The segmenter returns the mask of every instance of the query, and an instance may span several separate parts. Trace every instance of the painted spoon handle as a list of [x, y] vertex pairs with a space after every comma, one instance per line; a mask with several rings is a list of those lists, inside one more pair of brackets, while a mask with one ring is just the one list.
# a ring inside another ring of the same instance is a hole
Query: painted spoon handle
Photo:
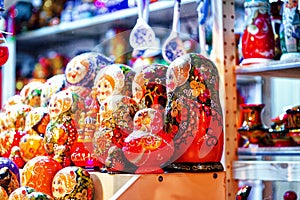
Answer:
[[177, 32], [179, 32], [179, 24], [180, 12], [180, 8], [181, 0], [175, 0], [174, 10], [173, 14], [173, 18], [172, 31]]
[[144, 1], [143, 12], [143, 18], [146, 23], [148, 23], [149, 19], [149, 0], [142, 0]]
[[137, 0], [138, 13], [138, 17], [139, 19], [143, 19], [143, 12], [144, 8], [143, 10], [144, 6], [144, 0]]

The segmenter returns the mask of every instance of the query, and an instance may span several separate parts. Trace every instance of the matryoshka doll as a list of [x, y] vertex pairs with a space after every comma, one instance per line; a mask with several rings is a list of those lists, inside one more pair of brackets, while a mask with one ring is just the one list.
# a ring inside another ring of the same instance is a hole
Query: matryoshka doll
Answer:
[[0, 186], [6, 191], [7, 195], [9, 195], [16, 189], [20, 187], [20, 173], [19, 168], [12, 160], [8, 158], [0, 157]]
[[50, 120], [49, 114], [48, 113], [47, 108], [43, 107], [35, 107], [27, 114], [25, 123], [25, 127], [26, 135], [23, 136], [20, 141], [19, 146], [20, 151], [20, 155], [26, 162], [35, 157], [38, 156], [46, 155], [46, 152], [44, 142], [44, 137], [46, 130], [46, 128]]
[[106, 163], [107, 169], [113, 171], [123, 171], [126, 161], [122, 154], [121, 148], [122, 149], [124, 138], [133, 131], [133, 116], [139, 109], [138, 105], [132, 98], [132, 81], [135, 75], [135, 71], [129, 66], [122, 64], [113, 64], [105, 67], [99, 71], [95, 80], [94, 87], [98, 103], [100, 107], [98, 115], [98, 126], [94, 138], [94, 150], [102, 163]]
[[171, 63], [167, 72], [167, 84], [168, 102], [167, 104], [164, 129], [173, 136], [174, 146], [174, 153], [171, 159], [172, 163], [166, 167], [167, 170], [176, 171], [203, 172], [201, 171], [222, 171], [223, 167], [220, 162], [223, 150], [223, 126], [222, 111], [219, 96], [219, 76], [217, 67], [208, 59], [199, 54], [191, 53], [177, 58]]
[[90, 161], [86, 160], [91, 166], [87, 167], [92, 167], [98, 164], [94, 163], [95, 159], [92, 150], [90, 150], [92, 147], [92, 140], [96, 127], [96, 117], [98, 110], [97, 104], [96, 103], [94, 91], [92, 89], [96, 75], [99, 70], [107, 65], [112, 64], [113, 61], [109, 58], [97, 52], [87, 52], [78, 55], [71, 59], [68, 63], [65, 70], [66, 82], [66, 86], [75, 96], [72, 110], [73, 112], [73, 117], [75, 120], [78, 133], [78, 137], [76, 145], [72, 151], [74, 153], [73, 157], [76, 164], [81, 166], [84, 162], [81, 157], [88, 152]]
[[91, 176], [88, 171], [80, 167], [74, 166], [70, 166], [64, 168], [57, 172], [53, 179], [52, 184], [52, 191], [54, 199], [60, 200], [77, 199], [81, 199], [92, 200], [94, 195], [94, 184], [92, 179]]
[[78, 135], [74, 120], [72, 117], [73, 93], [69, 90], [65, 90], [54, 94], [50, 100], [48, 107], [48, 111], [50, 118], [50, 120], [46, 128], [46, 132], [44, 138], [45, 146], [47, 153], [64, 166], [70, 165], [70, 151], [72, 147], [77, 140]]

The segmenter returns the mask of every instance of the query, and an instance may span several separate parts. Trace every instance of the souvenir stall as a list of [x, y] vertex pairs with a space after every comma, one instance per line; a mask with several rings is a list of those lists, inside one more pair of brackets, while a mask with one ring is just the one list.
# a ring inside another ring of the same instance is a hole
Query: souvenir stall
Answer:
[[[298, 168], [297, 153], [299, 139], [299, 106], [290, 107], [280, 116], [263, 115], [263, 111], [272, 112], [272, 97], [264, 98], [272, 88], [270, 77], [275, 76], [299, 78], [299, 20], [298, 2], [291, 1], [248, 0], [244, 1], [172, 0], [45, 0], [39, 1], [24, 0], [20, 1], [1, 1], [3, 27], [1, 33], [0, 60], [2, 77], [0, 132], [0, 199], [88, 199], [92, 200], [123, 199], [264, 199], [269, 196], [275, 199], [297, 199], [298, 172], [290, 172]], [[294, 21], [289, 23], [287, 15], [292, 13]], [[279, 181], [288, 182], [288, 186], [283, 188]], [[291, 155], [296, 159], [285, 158]]]

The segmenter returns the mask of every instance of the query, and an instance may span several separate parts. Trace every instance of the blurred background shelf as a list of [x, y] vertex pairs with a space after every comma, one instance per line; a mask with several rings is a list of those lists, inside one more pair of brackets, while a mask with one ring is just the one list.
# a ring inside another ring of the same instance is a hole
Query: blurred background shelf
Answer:
[[[113, 12], [70, 22], [64, 22], [57, 25], [39, 28], [39, 29], [22, 33], [17, 35], [16, 39], [19, 45], [29, 45], [34, 46], [52, 42], [66, 42], [72, 40], [75, 38], [98, 38], [100, 35], [105, 33], [108, 29], [116, 27], [129, 29], [133, 28], [136, 22], [138, 15], [136, 6], [131, 8], [120, 10]], [[149, 14], [149, 23], [151, 27], [162, 27], [171, 28], [170, 20], [173, 16], [173, 11], [174, 1], [158, 1], [149, 5], [150, 16]], [[197, 16], [196, 8], [197, 4], [197, 0], [182, 0], [181, 12], [180, 16], [182, 20]]]
[[300, 62], [293, 62], [289, 63], [280, 61], [272, 61], [265, 65], [257, 65], [241, 66], [237, 66], [235, 71], [237, 75], [259, 76], [270, 77], [275, 77], [296, 78], [300, 78]]

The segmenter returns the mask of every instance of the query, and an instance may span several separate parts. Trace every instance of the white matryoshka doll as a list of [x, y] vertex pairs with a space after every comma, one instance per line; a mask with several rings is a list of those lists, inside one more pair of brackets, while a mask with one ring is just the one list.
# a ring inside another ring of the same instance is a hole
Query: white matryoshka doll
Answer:
[[64, 166], [70, 165], [70, 151], [72, 147], [77, 140], [78, 135], [74, 120], [72, 117], [72, 113], [73, 95], [71, 91], [67, 89], [54, 94], [50, 100], [48, 107], [48, 111], [50, 118], [50, 120], [46, 128], [46, 132], [44, 138], [45, 146], [47, 153]]

